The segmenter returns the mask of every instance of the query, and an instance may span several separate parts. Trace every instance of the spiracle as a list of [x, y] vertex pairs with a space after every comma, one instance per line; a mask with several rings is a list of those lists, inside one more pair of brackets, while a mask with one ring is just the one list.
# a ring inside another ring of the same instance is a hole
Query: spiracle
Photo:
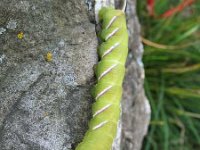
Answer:
[[98, 52], [100, 59], [96, 67], [95, 72], [97, 80], [97, 83], [92, 90], [92, 94], [96, 102], [92, 105], [92, 109], [93, 117], [89, 123], [89, 129], [86, 133], [84, 137], [82, 142], [77, 146], [76, 150], [109, 150], [112, 148], [112, 144], [116, 136], [117, 129], [117, 125], [120, 117], [121, 110], [120, 106], [120, 102], [122, 94], [122, 85], [124, 77], [125, 71], [125, 64], [127, 56], [128, 50], [128, 35], [127, 31], [125, 15], [123, 11], [119, 10], [109, 7], [105, 7], [100, 10], [99, 15], [102, 30], [99, 35], [102, 42], [98, 48]]

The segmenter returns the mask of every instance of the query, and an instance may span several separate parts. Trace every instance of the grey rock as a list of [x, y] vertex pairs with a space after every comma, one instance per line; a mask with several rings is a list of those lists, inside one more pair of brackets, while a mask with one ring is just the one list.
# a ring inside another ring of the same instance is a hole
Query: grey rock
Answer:
[[5, 28], [1, 27], [0, 30], [0, 35], [4, 33], [6, 30]]
[[[90, 90], [94, 81], [93, 65], [97, 63], [97, 57], [96, 50], [98, 42], [96, 37], [95, 26], [91, 21], [88, 12], [88, 8], [84, 0], [42, 0], [0, 0], [0, 28], [7, 28], [7, 30], [0, 35], [0, 135], [0, 150], [71, 150], [80, 142], [87, 128], [87, 123], [91, 116], [91, 105], [93, 101], [90, 94]], [[139, 148], [147, 127], [149, 116], [148, 104], [144, 95], [143, 86], [144, 73], [141, 65], [142, 47], [139, 38], [139, 26], [136, 17], [129, 17], [136, 11], [131, 9], [135, 6], [134, 1], [130, 1], [131, 5], [128, 11], [128, 24], [130, 31], [131, 38], [130, 43], [131, 50], [130, 57], [127, 63], [127, 74], [124, 86], [125, 90], [122, 104], [123, 108], [122, 123], [121, 148], [128, 150], [134, 147]], [[52, 60], [48, 61], [46, 59], [47, 52], [52, 54]], [[18, 38], [18, 33], [23, 33], [23, 39]]]
[[[87, 121], [90, 114], [90, 105], [92, 100], [89, 92], [93, 78], [93, 66], [97, 60], [97, 56], [96, 51], [97, 43], [94, 24], [90, 23], [87, 13], [87, 7], [83, 1], [62, 1], [44, 0], [46, 1], [34, 0], [21, 1], [15, 0], [1, 0], [0, 5], [0, 14], [1, 26], [7, 26], [11, 29], [13, 23], [9, 20], [15, 20], [17, 26], [11, 30], [7, 30], [4, 34], [0, 36], [0, 56], [4, 56], [0, 65], [0, 150], [7, 150], [63, 150], [72, 149], [73, 145], [79, 142], [87, 128]], [[53, 59], [49, 63], [45, 59], [45, 55], [49, 52], [53, 53]], [[24, 32], [24, 38], [19, 40], [17, 36], [19, 32]]]
[[17, 25], [17, 22], [14, 20], [10, 20], [7, 25], [6, 28], [8, 29], [12, 29], [12, 30], [16, 29]]
[[[150, 114], [151, 112], [149, 103], [145, 95], [143, 85], [144, 80], [145, 76], [144, 71], [142, 60], [143, 50], [143, 46], [140, 39], [140, 27], [137, 16], [136, 11], [136, 0], [127, 0], [126, 14], [128, 31], [129, 31], [129, 53], [127, 62], [126, 67], [127, 68], [126, 73], [123, 89], [124, 89], [123, 96], [121, 104], [122, 104], [122, 113], [121, 118], [119, 123], [122, 124], [118, 128], [118, 136], [115, 140], [113, 147], [113, 150], [140, 150], [142, 146], [143, 139], [147, 133], [149, 123], [150, 119]], [[117, 0], [116, 6], [120, 9], [123, 1]]]
[[143, 48], [140, 38], [140, 27], [137, 16], [136, 11], [136, 0], [128, 0], [127, 9], [126, 8], [127, 16], [127, 24], [129, 31], [129, 47], [130, 51], [129, 56], [127, 63], [127, 70], [124, 85], [124, 91], [122, 103], [122, 122], [121, 145], [121, 150], [137, 150], [141, 149], [144, 136], [146, 135], [150, 119], [150, 114], [151, 112], [149, 103], [145, 95], [143, 85], [144, 80], [145, 76], [144, 71], [142, 60]]

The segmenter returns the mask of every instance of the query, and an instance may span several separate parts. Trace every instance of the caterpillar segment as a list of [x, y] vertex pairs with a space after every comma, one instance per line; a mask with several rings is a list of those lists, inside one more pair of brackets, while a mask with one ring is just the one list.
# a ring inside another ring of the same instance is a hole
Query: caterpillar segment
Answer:
[[110, 7], [106, 7], [101, 9], [99, 13], [99, 17], [102, 29], [99, 35], [102, 42], [98, 48], [98, 52], [100, 60], [95, 69], [96, 79], [97, 77], [97, 83], [92, 90], [92, 94], [96, 102], [92, 106], [92, 111], [93, 117], [89, 123], [89, 129], [86, 133], [84, 137], [82, 142], [77, 146], [76, 150], [112, 150], [112, 144], [116, 136], [117, 129], [117, 125], [120, 117], [121, 108], [120, 107], [120, 102], [122, 94], [122, 85], [124, 77], [125, 71], [125, 64], [127, 56], [128, 50], [128, 35], [126, 25], [125, 15], [123, 11], [119, 10]]

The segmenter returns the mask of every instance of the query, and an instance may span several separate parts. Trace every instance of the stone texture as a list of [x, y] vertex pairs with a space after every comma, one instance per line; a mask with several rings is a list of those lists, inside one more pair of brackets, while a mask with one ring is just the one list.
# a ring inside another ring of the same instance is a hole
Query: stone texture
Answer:
[[[95, 26], [91, 21], [91, 17], [89, 17], [88, 8], [83, 0], [18, 0], [0, 0], [0, 67], [0, 150], [71, 150], [82, 138], [87, 128], [87, 123], [90, 117], [92, 99], [90, 95], [90, 90], [91, 86], [94, 82], [93, 66], [97, 61], [97, 56], [96, 52], [97, 44], [97, 40], [95, 32]], [[130, 35], [130, 48], [131, 50], [127, 64], [127, 73], [126, 80], [124, 84], [125, 91], [122, 103], [123, 109], [122, 117], [121, 148], [125, 150], [132, 150], [139, 149], [148, 124], [149, 114], [149, 106], [144, 95], [143, 86], [144, 73], [141, 58], [143, 50], [139, 38], [139, 27], [135, 12], [135, 1], [130, 0], [127, 10], [128, 20], [128, 24]], [[54, 56], [50, 62], [46, 61], [46, 55], [49, 51]], [[24, 34], [22, 40], [18, 36], [19, 32]]]
[[[89, 90], [93, 81], [93, 66], [97, 60], [96, 49], [97, 43], [94, 24], [89, 21], [87, 13], [87, 6], [84, 1], [76, 0], [67, 1], [61, 0], [56, 1], [52, 0], [28, 0], [24, 1], [12, 0], [0, 0], [0, 27], [7, 30], [0, 35], [0, 57], [2, 58], [0, 66], [0, 144], [1, 150], [58, 150], [67, 150], [72, 148], [74, 144], [81, 140], [82, 136], [86, 130], [88, 117], [90, 113], [90, 109], [91, 99]], [[49, 52], [53, 53], [53, 58], [51, 62], [45, 61], [45, 55]], [[24, 32], [24, 38], [19, 40], [17, 36], [19, 32]]]
[[140, 27], [137, 16], [136, 11], [136, 0], [128, 0], [126, 12], [127, 12], [127, 24], [129, 31], [129, 47], [130, 51], [129, 56], [127, 63], [127, 71], [124, 84], [124, 91], [122, 103], [122, 123], [121, 146], [121, 150], [137, 150], [141, 149], [142, 143], [144, 137], [147, 133], [148, 126], [150, 119], [150, 106], [148, 101], [146, 97], [145, 97], [143, 85], [145, 75], [142, 61], [143, 47], [141, 43], [140, 36]]
[[[149, 103], [146, 97], [145, 97], [143, 85], [145, 75], [142, 61], [143, 49], [140, 38], [140, 27], [137, 16], [136, 11], [136, 0], [127, 0], [126, 14], [128, 31], [129, 31], [129, 53], [127, 62], [126, 67], [127, 68], [126, 73], [123, 89], [124, 89], [122, 101], [122, 113], [120, 123], [121, 124], [118, 129], [118, 135], [113, 146], [113, 150], [140, 150], [142, 146], [142, 142], [144, 137], [147, 133], [148, 126], [150, 119], [150, 114], [151, 112]], [[117, 0], [116, 5], [117, 8], [122, 8], [123, 1]]]

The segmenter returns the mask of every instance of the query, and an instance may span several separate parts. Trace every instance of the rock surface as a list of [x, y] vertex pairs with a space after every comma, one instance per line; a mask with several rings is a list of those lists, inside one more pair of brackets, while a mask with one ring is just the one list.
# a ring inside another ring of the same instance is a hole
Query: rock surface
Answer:
[[151, 112], [149, 103], [146, 97], [145, 97], [143, 85], [145, 75], [142, 61], [143, 47], [140, 40], [140, 27], [137, 16], [136, 11], [136, 0], [128, 0], [126, 11], [127, 15], [127, 24], [129, 32], [129, 50], [130, 48], [129, 57], [127, 63], [127, 71], [124, 84], [124, 90], [122, 104], [122, 128], [120, 149], [125, 150], [137, 150], [141, 149], [142, 143], [144, 137], [147, 133], [148, 126], [150, 119], [150, 114]]
[[[97, 61], [97, 56], [96, 52], [97, 44], [97, 40], [95, 32], [95, 26], [88, 17], [88, 8], [84, 0], [46, 0], [42, 1], [38, 0], [1, 0], [0, 3], [0, 150], [71, 150], [82, 138], [87, 128], [87, 123], [91, 114], [91, 104], [93, 100], [90, 95], [90, 89], [94, 81], [93, 66]], [[123, 108], [122, 123], [121, 148], [125, 150], [135, 150], [140, 148], [142, 139], [146, 131], [149, 118], [149, 106], [144, 95], [143, 85], [144, 73], [141, 61], [142, 51], [142, 46], [139, 39], [139, 27], [135, 12], [135, 1], [130, 1], [127, 9], [128, 15], [128, 24], [130, 35], [130, 48], [131, 50], [127, 64], [127, 73], [126, 80], [124, 84], [125, 91], [122, 103]], [[51, 54], [52, 58], [47, 58], [47, 54]]]

